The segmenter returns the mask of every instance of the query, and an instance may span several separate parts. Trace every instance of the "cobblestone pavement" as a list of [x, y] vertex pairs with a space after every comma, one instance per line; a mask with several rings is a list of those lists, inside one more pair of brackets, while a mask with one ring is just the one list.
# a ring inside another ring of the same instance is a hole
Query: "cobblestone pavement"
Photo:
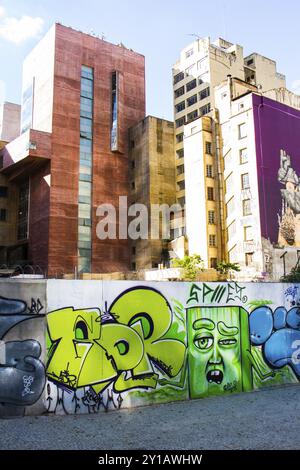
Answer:
[[160, 450], [185, 449], [300, 449], [300, 386], [290, 386], [250, 393], [159, 405], [127, 410], [104, 412], [96, 415], [28, 417], [17, 419], [1, 420], [0, 449], [93, 449], [97, 450], [126, 449]]

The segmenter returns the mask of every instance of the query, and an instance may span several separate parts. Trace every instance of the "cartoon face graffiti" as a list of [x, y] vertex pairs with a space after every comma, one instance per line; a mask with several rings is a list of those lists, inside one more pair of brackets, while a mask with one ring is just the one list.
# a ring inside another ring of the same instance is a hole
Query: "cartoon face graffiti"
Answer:
[[241, 357], [246, 356], [245, 346], [249, 346], [249, 340], [246, 335], [242, 339], [242, 323], [248, 322], [247, 313], [244, 309], [237, 307], [213, 307], [211, 308], [194, 308], [188, 309], [188, 339], [190, 382], [190, 392], [192, 398], [201, 397], [210, 394], [216, 394], [230, 392], [238, 392], [244, 390], [244, 379], [243, 375], [246, 373], [250, 374], [250, 370], [246, 365], [244, 370], [242, 370], [243, 361]]

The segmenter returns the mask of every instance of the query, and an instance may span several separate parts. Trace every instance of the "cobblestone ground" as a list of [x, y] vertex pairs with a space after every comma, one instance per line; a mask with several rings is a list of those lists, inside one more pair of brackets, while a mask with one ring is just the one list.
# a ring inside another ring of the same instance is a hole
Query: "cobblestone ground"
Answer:
[[291, 386], [257, 392], [161, 405], [145, 407], [132, 410], [113, 411], [96, 415], [27, 417], [18, 419], [0, 420], [0, 449], [93, 449], [97, 450], [128, 449], [159, 450], [184, 449], [300, 449], [300, 386]]

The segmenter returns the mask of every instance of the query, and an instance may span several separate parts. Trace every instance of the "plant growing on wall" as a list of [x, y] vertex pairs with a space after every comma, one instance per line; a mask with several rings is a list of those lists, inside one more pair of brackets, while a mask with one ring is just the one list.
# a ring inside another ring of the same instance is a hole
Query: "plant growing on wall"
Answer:
[[192, 281], [196, 280], [198, 274], [203, 271], [204, 267], [203, 265], [203, 261], [200, 255], [194, 255], [190, 256], [186, 255], [183, 259], [174, 259], [172, 262], [172, 266], [175, 267], [183, 268], [183, 279], [187, 281]]
[[221, 274], [228, 274], [230, 270], [231, 271], [240, 272], [241, 270], [241, 269], [238, 263], [233, 263], [227, 262], [221, 261], [223, 262], [218, 263], [216, 270]]
[[300, 266], [298, 265], [293, 268], [292, 269], [290, 273], [286, 275], [281, 277], [281, 282], [292, 283], [300, 283]]

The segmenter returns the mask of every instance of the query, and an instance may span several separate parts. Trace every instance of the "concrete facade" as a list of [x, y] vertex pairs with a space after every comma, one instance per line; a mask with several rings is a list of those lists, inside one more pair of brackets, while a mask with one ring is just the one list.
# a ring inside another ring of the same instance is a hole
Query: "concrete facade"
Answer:
[[[171, 207], [176, 202], [175, 193], [174, 138], [174, 123], [151, 116], [149, 116], [134, 127], [130, 129], [129, 136], [130, 147], [129, 158], [129, 175], [130, 193], [129, 204], [137, 203], [146, 205], [149, 214], [148, 223], [148, 239], [131, 240], [131, 268], [134, 270], [154, 268], [162, 264], [168, 265], [168, 241], [171, 235], [167, 238], [162, 235], [161, 214], [157, 217], [154, 211], [154, 205], [166, 204]], [[151, 235], [152, 230], [158, 230], [159, 238], [154, 239]]]

